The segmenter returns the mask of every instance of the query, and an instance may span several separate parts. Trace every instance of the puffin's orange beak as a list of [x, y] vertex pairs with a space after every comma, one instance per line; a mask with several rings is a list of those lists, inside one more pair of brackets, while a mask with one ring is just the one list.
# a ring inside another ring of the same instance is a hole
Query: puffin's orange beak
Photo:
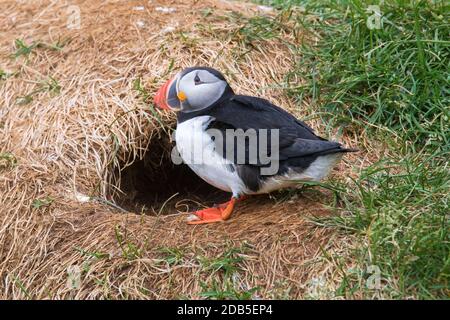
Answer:
[[167, 102], [168, 96], [168, 91], [170, 86], [173, 81], [174, 80], [169, 80], [158, 90], [154, 98], [154, 102], [156, 105], [158, 107], [162, 109], [170, 110], [170, 107]]

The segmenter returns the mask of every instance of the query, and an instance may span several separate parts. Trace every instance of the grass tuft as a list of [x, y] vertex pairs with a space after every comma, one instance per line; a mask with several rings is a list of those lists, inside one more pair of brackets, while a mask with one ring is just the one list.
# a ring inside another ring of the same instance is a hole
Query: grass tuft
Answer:
[[42, 198], [41, 198], [33, 200], [32, 205], [33, 208], [38, 209], [39, 209], [50, 206], [54, 201], [54, 199], [50, 197], [46, 196], [48, 197]]
[[15, 73], [11, 73], [6, 71], [2, 69], [0, 69], [0, 80], [5, 80], [15, 75]]
[[123, 258], [124, 258], [129, 261], [132, 261], [142, 257], [142, 248], [128, 238], [128, 234], [124, 231], [122, 229], [120, 226], [116, 226], [114, 230], [117, 243], [118, 243], [122, 253]]
[[70, 42], [70, 39], [59, 40], [52, 44], [47, 43], [39, 41], [32, 42], [31, 44], [27, 44], [24, 39], [15, 39], [14, 46], [16, 51], [11, 56], [16, 59], [22, 56], [27, 57], [32, 53], [35, 48], [41, 48], [48, 49], [54, 51], [61, 51], [64, 47], [66, 45]]
[[11, 153], [9, 152], [5, 152], [1, 153], [0, 151], [0, 171], [4, 169], [9, 169], [15, 167], [17, 164], [17, 160], [15, 156]]
[[54, 96], [60, 94], [62, 88], [58, 81], [54, 78], [50, 76], [48, 79], [40, 82], [36, 89], [29, 93], [28, 94], [17, 97], [16, 102], [19, 105], [25, 105], [30, 104], [33, 100], [35, 95], [41, 92], [48, 92], [52, 95]]
[[[450, 78], [450, 42], [448, 38], [448, 9], [443, 2], [416, 1], [412, 2], [396, 1], [387, 2], [379, 5], [382, 16], [379, 29], [369, 28], [367, 24], [374, 12], [368, 11], [370, 3], [366, 1], [342, 1], [335, 5], [326, 6], [321, 2], [306, 6], [306, 15], [300, 15], [298, 23], [305, 28], [309, 36], [318, 34], [319, 38], [315, 45], [306, 44], [299, 48], [299, 58], [295, 72], [308, 79], [308, 83], [288, 90], [298, 98], [310, 97], [320, 105], [326, 115], [325, 120], [332, 121], [338, 125], [347, 125], [356, 122], [364, 129], [384, 127], [398, 133], [398, 138], [421, 145], [425, 144], [448, 151], [450, 133], [448, 127], [450, 96], [448, 82]], [[320, 19], [308, 19], [310, 14], [318, 15]]]
[[250, 300], [259, 288], [258, 287], [248, 288], [241, 283], [239, 273], [241, 270], [241, 266], [244, 261], [244, 254], [248, 248], [245, 243], [239, 247], [231, 247], [225, 250], [217, 257], [213, 258], [197, 257], [202, 267], [202, 273], [209, 273], [209, 281], [200, 281], [200, 285], [202, 290], [199, 294], [199, 296], [204, 298], [221, 300], [225, 299], [240, 300]]
[[200, 283], [203, 291], [198, 296], [208, 299], [217, 300], [250, 300], [258, 289], [257, 287], [246, 290], [242, 290], [236, 289], [235, 285], [228, 279], [224, 281], [218, 281], [214, 278], [210, 284], [203, 282]]
[[163, 247], [158, 248], [158, 252], [162, 254], [162, 261], [164, 261], [167, 265], [172, 266], [180, 264], [183, 260], [185, 254], [183, 250], [181, 248]]
[[14, 58], [18, 58], [21, 56], [25, 56], [27, 57], [37, 45], [36, 43], [33, 43], [29, 45], [26, 44], [24, 40], [20, 39], [16, 39], [14, 43], [15, 45], [15, 51], [13, 55]]

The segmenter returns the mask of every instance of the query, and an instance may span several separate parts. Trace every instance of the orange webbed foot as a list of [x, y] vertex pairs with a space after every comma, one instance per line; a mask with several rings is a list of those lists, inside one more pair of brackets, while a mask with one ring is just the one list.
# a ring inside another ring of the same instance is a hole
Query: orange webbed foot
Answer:
[[208, 208], [201, 210], [196, 211], [191, 213], [191, 214], [188, 218], [188, 224], [203, 224], [217, 222], [223, 221], [221, 209], [218, 206], [217, 208], [213, 207], [214, 208]]
[[204, 210], [199, 210], [192, 213], [188, 219], [188, 224], [194, 225], [197, 224], [204, 224], [217, 222], [221, 222], [226, 220], [230, 217], [237, 199], [233, 197], [231, 200], [225, 203], [217, 205], [216, 207], [203, 209]]

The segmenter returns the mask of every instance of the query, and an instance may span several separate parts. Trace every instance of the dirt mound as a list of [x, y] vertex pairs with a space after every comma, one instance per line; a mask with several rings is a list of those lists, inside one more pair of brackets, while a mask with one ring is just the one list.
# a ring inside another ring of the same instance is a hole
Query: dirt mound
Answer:
[[[304, 297], [310, 279], [319, 272], [329, 273], [319, 251], [334, 242], [331, 235], [308, 224], [304, 217], [327, 214], [316, 198], [285, 194], [254, 198], [241, 205], [232, 220], [222, 224], [194, 227], [185, 225], [183, 213], [222, 198], [184, 168], [175, 168], [167, 159], [171, 148], [170, 133], [174, 126], [174, 116], [154, 110], [151, 104], [151, 94], [171, 75], [185, 66], [208, 65], [222, 70], [236, 91], [267, 97], [301, 116], [303, 112], [277, 87], [297, 59], [289, 49], [289, 43], [299, 42], [282, 16], [269, 20], [261, 16], [268, 13], [251, 4], [221, 1], [104, 1], [100, 7], [97, 1], [56, 2], [52, 1], [20, 2], [6, 0], [0, 4], [0, 23], [2, 30], [0, 49], [0, 185], [0, 298], [124, 298], [227, 297], [224, 292], [233, 292], [238, 297]], [[265, 28], [266, 21], [276, 21], [277, 36], [270, 34]]]

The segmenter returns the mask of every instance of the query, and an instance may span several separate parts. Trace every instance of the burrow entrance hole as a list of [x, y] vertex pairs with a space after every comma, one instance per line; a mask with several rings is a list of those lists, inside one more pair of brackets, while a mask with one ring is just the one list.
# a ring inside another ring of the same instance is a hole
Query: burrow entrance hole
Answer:
[[121, 170], [120, 179], [120, 185], [123, 193], [116, 197], [115, 202], [121, 207], [131, 212], [150, 215], [171, 214], [196, 210], [219, 203], [227, 201], [231, 195], [210, 185], [195, 174], [186, 164], [176, 165], [171, 159], [171, 151], [174, 146], [167, 136], [156, 136], [151, 139], [149, 146], [142, 159], [136, 159], [132, 164]]

